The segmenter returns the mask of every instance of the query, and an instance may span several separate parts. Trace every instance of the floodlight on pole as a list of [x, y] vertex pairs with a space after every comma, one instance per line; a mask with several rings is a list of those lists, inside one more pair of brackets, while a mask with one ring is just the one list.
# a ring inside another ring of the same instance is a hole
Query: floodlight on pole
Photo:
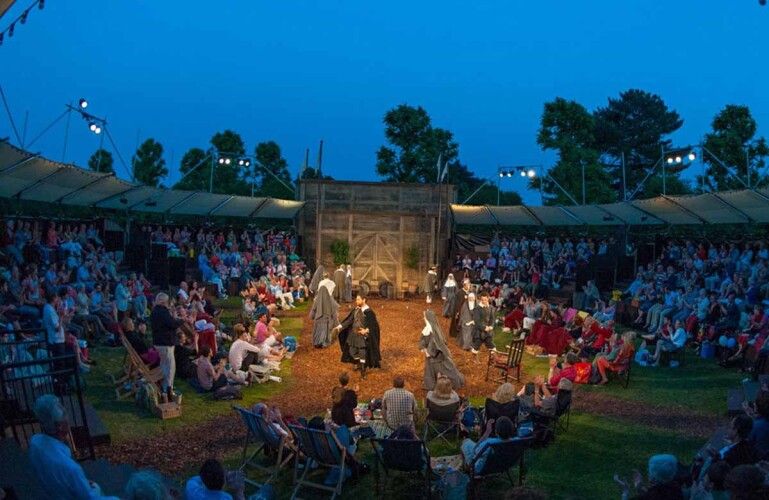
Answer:
[[88, 103], [86, 99], [82, 98], [79, 101], [79, 105], [81, 109], [84, 109], [88, 107]]

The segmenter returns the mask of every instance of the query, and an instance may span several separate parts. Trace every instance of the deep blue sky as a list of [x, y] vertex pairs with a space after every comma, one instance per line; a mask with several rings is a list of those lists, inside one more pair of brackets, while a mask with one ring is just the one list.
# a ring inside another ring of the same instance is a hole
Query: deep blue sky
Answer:
[[[614, 0], [401, 1], [373, 2], [344, 0], [326, 1], [149, 1], [50, 0], [43, 11], [34, 10], [25, 24], [0, 46], [0, 79], [19, 127], [29, 110], [28, 141], [62, 111], [64, 103], [87, 97], [93, 114], [107, 116], [112, 134], [127, 162], [139, 138], [154, 137], [164, 144], [173, 182], [178, 176], [178, 162], [188, 147], [205, 147], [212, 134], [228, 127], [242, 134], [250, 151], [258, 141], [276, 140], [296, 175], [308, 146], [314, 163], [319, 139], [324, 139], [324, 171], [338, 179], [375, 180], [375, 153], [384, 140], [381, 119], [387, 110], [401, 103], [424, 106], [436, 125], [453, 131], [460, 146], [460, 156], [480, 178], [494, 174], [499, 164], [552, 163], [554, 156], [542, 153], [534, 141], [544, 103], [558, 96], [577, 100], [592, 110], [630, 87], [657, 93], [686, 120], [674, 138], [679, 144], [695, 142], [708, 131], [713, 115], [727, 103], [749, 105], [763, 133], [769, 131], [769, 41], [769, 7], [760, 7], [757, 0], [688, 0], [684, 1]], [[99, 144], [80, 119], [73, 119], [66, 160], [82, 165]], [[63, 121], [30, 149], [61, 161], [64, 131]], [[3, 28], [31, 2], [20, 0], [0, 21]], [[0, 136], [14, 137], [4, 111], [0, 109]], [[504, 188], [522, 190], [522, 181], [506, 181]], [[538, 205], [538, 193], [527, 193], [524, 200]]]

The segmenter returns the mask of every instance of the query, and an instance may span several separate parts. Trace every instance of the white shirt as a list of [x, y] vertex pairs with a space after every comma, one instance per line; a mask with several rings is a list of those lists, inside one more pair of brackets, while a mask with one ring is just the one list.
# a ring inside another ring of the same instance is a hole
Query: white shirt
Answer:
[[238, 339], [231, 345], [228, 357], [231, 369], [234, 370], [240, 370], [244, 360], [248, 352], [260, 353], [260, 348], [242, 340]]
[[222, 491], [210, 490], [204, 484], [200, 476], [196, 476], [188, 480], [185, 489], [185, 497], [189, 500], [232, 500], [233, 497], [228, 493]]
[[60, 320], [55, 308], [51, 304], [46, 303], [43, 309], [43, 324], [46, 330], [46, 339], [49, 344], [60, 344], [65, 342], [65, 337], [63, 328], [60, 323]]
[[72, 459], [70, 448], [60, 441], [50, 436], [43, 434], [36, 434], [31, 437], [29, 444], [29, 461], [34, 473], [46, 494], [46, 498], [65, 500], [78, 500], [96, 498], [103, 498], [90, 485], [80, 465]]
[[333, 296], [333, 293], [335, 289], [335, 282], [330, 279], [326, 278], [326, 279], [321, 280], [318, 285], [318, 288], [322, 287], [326, 287], [329, 293], [329, 294]]
[[118, 311], [124, 312], [128, 310], [128, 306], [131, 295], [126, 286], [121, 283], [117, 285], [115, 292], [115, 300]]

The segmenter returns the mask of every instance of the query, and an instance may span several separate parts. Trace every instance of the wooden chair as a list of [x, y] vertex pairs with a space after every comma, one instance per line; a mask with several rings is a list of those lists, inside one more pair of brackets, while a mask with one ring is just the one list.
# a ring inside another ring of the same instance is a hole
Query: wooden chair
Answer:
[[[506, 345], [506, 351], [499, 351], [495, 349], [490, 351], [487, 363], [487, 368], [485, 380], [487, 381], [491, 380], [500, 383], [506, 383], [510, 377], [519, 382], [525, 341], [522, 337], [521, 339], [513, 340], [510, 345]], [[499, 371], [500, 375], [495, 377], [490, 375], [492, 368]], [[515, 370], [515, 375], [510, 374]]]
[[[119, 335], [126, 352], [131, 365], [128, 369], [128, 377], [124, 383], [115, 388], [117, 399], [121, 400], [133, 395], [137, 392], [138, 388], [135, 383], [138, 379], [142, 378], [149, 383], [159, 384], [163, 377], [160, 367], [150, 369], [136, 352], [133, 347], [123, 334]], [[130, 381], [130, 389], [125, 389], [124, 385]]]
[[[384, 497], [388, 499], [387, 488], [389, 480], [394, 477], [400, 479], [406, 477], [414, 477], [423, 482], [424, 490], [423, 494], [417, 493], [420, 498], [430, 498], [430, 478], [432, 474], [429, 451], [424, 440], [388, 439], [390, 438], [381, 439], [373, 438], [371, 440], [377, 459], [377, 464], [383, 468], [385, 476], [384, 485]], [[380, 487], [379, 467], [377, 468], [376, 483], [376, 491], [379, 498], [383, 497]]]
[[[516, 438], [496, 443], [487, 443], [475, 454], [475, 458], [467, 465], [469, 469], [471, 487], [474, 498], [477, 498], [477, 483], [488, 478], [504, 474], [510, 482], [511, 488], [517, 486], [510, 472], [513, 468], [518, 467], [519, 475], [517, 484], [522, 485], [524, 481], [525, 471], [525, 452], [535, 440], [532, 436], [527, 438]], [[477, 467], [477, 463], [485, 454], [485, 460], [479, 470]]]
[[[232, 408], [240, 413], [244, 425], [247, 431], [245, 439], [240, 468], [251, 467], [270, 474], [268, 478], [264, 483], [259, 483], [246, 477], [246, 482], [259, 488], [276, 478], [282, 468], [295, 457], [295, 450], [288, 440], [288, 436], [281, 435], [265, 421], [263, 417], [247, 409], [235, 406]], [[263, 466], [256, 461], [256, 456], [267, 449], [271, 450], [276, 456], [274, 465], [269, 466]], [[253, 442], [258, 443], [256, 450], [247, 457], [248, 445]]]
[[[296, 499], [299, 492], [304, 486], [325, 491], [332, 492], [331, 500], [341, 495], [343, 482], [345, 477], [345, 464], [347, 457], [347, 448], [341, 445], [330, 432], [306, 428], [299, 426], [289, 425], [289, 429], [293, 432], [297, 440], [298, 451], [307, 458], [302, 468], [301, 476], [299, 475], [300, 465], [299, 460], [295, 460], [294, 474], [293, 478], [294, 488], [291, 496], [292, 500]], [[330, 487], [322, 483], [310, 481], [307, 477], [310, 468], [310, 461], [314, 461], [318, 466], [329, 469], [338, 468], [339, 472], [339, 478], [336, 485]]]

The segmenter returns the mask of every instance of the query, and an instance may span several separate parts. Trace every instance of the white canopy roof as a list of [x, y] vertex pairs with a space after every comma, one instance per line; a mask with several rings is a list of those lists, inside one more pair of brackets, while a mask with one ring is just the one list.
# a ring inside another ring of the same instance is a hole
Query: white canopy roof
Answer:
[[454, 220], [457, 224], [478, 225], [533, 225], [556, 226], [593, 225], [655, 225], [718, 224], [769, 223], [769, 188], [680, 196], [662, 196], [652, 199], [597, 205], [573, 206], [510, 206], [506, 207], [451, 205]]
[[112, 174], [94, 172], [71, 165], [51, 161], [15, 147], [4, 141], [0, 141], [0, 197], [120, 210], [187, 215], [272, 218], [293, 218], [305, 203], [298, 201], [228, 195], [150, 187], [131, 183], [117, 178]]

